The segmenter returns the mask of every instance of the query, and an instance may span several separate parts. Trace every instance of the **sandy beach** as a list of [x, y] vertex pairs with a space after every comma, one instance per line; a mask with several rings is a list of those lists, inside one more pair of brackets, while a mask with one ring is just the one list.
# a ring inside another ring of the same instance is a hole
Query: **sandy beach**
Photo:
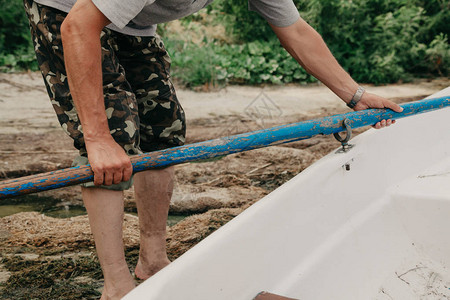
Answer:
[[[318, 136], [308, 140], [232, 155], [213, 161], [183, 164], [176, 166], [175, 190], [170, 209], [170, 215], [183, 215], [179, 222], [168, 228], [167, 247], [170, 259], [174, 260], [190, 248], [251, 205], [331, 151], [339, 147], [339, 143], [331, 136]], [[0, 246], [2, 259], [0, 265], [0, 295], [5, 299], [27, 299], [44, 295], [46, 299], [97, 299], [100, 294], [99, 288], [103, 285], [86, 214], [66, 218], [55, 218], [37, 211], [24, 211], [13, 214], [3, 212], [0, 205]], [[197, 92], [179, 89], [177, 94], [186, 112], [188, 123], [187, 143], [191, 143], [283, 124], [347, 112], [349, 108], [323, 85], [316, 84], [307, 86], [294, 85], [257, 87], [233, 86], [208, 92]], [[73, 149], [72, 142], [59, 127], [39, 73], [24, 73], [20, 74], [0, 74], [0, 180], [24, 176], [69, 167], [77, 151]], [[411, 83], [380, 86], [364, 85], [368, 91], [384, 96], [398, 103], [421, 99], [450, 85], [447, 78], [428, 81], [422, 80]], [[124, 237], [129, 265], [133, 268], [138, 256], [138, 226], [137, 217], [131, 213], [135, 211], [132, 189], [125, 192], [126, 214], [124, 225]], [[82, 203], [78, 187], [69, 187], [57, 190], [39, 193], [32, 201], [51, 199], [53, 205], [60, 207], [81, 207]], [[1, 204], [14, 208], [27, 200], [23, 198], [5, 201]], [[362, 128], [353, 133], [358, 134], [369, 128]]]

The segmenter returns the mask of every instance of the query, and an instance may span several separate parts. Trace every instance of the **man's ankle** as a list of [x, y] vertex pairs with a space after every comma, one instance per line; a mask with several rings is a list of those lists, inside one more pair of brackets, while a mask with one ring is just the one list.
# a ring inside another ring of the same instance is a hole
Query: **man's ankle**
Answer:
[[150, 261], [146, 259], [143, 259], [139, 258], [138, 262], [135, 269], [135, 275], [137, 278], [145, 280], [152, 276], [172, 262], [165, 255], [165, 258], [156, 260], [152, 260]]

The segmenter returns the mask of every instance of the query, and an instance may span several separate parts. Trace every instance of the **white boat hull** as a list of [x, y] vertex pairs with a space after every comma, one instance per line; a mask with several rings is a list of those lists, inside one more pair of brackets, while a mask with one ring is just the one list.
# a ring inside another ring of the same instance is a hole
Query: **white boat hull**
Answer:
[[[355, 147], [347, 153], [331, 153], [258, 202], [190, 250], [170, 265], [128, 294], [124, 299], [191, 300], [251, 300], [260, 292], [265, 291], [297, 299], [408, 299], [450, 299], [450, 108], [399, 120], [395, 126], [381, 130], [370, 130], [352, 140]], [[450, 87], [435, 96], [450, 95]], [[347, 163], [351, 166], [349, 172], [344, 167]]]

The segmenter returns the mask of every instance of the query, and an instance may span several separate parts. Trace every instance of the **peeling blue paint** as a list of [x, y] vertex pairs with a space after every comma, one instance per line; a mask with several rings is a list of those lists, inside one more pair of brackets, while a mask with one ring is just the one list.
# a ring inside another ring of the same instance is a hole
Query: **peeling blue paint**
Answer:
[[[404, 110], [400, 113], [384, 109], [375, 109], [359, 111], [275, 127], [222, 138], [139, 155], [132, 158], [133, 168], [134, 173], [154, 168], [168, 166], [191, 161], [206, 159], [249, 150], [301, 140], [310, 138], [319, 134], [326, 135], [344, 131], [342, 121], [347, 118], [352, 129], [374, 124], [384, 119], [398, 119], [443, 108], [450, 106], [450, 96], [445, 97], [422, 100], [401, 105]], [[73, 185], [93, 181], [93, 174], [89, 166], [79, 166], [61, 170], [14, 179], [0, 182], [0, 199]]]

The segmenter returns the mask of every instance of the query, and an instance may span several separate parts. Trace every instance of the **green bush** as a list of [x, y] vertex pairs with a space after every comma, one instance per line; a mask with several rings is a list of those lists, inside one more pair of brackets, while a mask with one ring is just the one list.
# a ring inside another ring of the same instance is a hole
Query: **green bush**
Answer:
[[274, 35], [272, 30], [265, 20], [261, 17], [256, 12], [250, 11], [248, 9], [247, 1], [237, 0], [221, 0], [215, 1], [211, 7], [213, 10], [220, 11], [225, 14], [218, 16], [223, 20], [227, 30], [229, 33], [235, 36], [243, 42], [258, 41], [268, 41], [274, 39]]
[[37, 65], [30, 36], [28, 21], [21, 0], [0, 0], [0, 5], [2, 8], [0, 11], [0, 69], [6, 70], [25, 69], [29, 68], [36, 69]]
[[[410, 0], [294, 0], [303, 18], [309, 22], [323, 37], [337, 59], [350, 74], [358, 81], [376, 83], [386, 83], [409, 79], [413, 76], [423, 76], [436, 75], [445, 76], [449, 74], [450, 62], [448, 58], [449, 45], [446, 33], [450, 32], [450, 0], [432, 0], [428, 1]], [[243, 43], [254, 41], [265, 41], [271, 43], [274, 36], [266, 22], [254, 12], [248, 12], [246, 3], [239, 0], [225, 0], [216, 5], [216, 9], [221, 9], [229, 15], [233, 16], [233, 22], [227, 24], [228, 31], [236, 36]]]
[[[303, 18], [309, 22], [322, 36], [340, 63], [357, 81], [378, 84], [407, 80], [413, 77], [432, 76], [447, 76], [450, 72], [450, 51], [447, 34], [450, 30], [450, 0], [294, 0]], [[248, 11], [247, 1], [237, 0], [216, 0], [207, 10], [209, 16], [214, 16], [206, 21], [215, 24], [222, 24], [231, 38], [224, 41], [213, 40], [206, 37], [201, 45], [172, 38], [163, 25], [158, 28], [165, 37], [167, 47], [173, 58], [174, 76], [179, 78], [189, 86], [201, 85], [205, 83], [244, 83], [248, 84], [297, 82], [306, 83], [314, 80], [281, 48], [270, 27], [257, 13]], [[0, 0], [0, 70], [36, 68], [32, 45], [27, 22], [21, 0]], [[183, 19], [181, 23], [187, 28], [196, 22], [205, 22], [200, 13]]]
[[[436, 0], [426, 1], [394, 0], [389, 1], [373, 0], [348, 1], [344, 0], [312, 0], [307, 3], [304, 16], [321, 34], [338, 60], [351, 74], [358, 81], [377, 83], [395, 82], [401, 79], [406, 80], [413, 76], [421, 76], [433, 74], [445, 75], [449, 73], [450, 63], [446, 54], [449, 48], [445, 42], [447, 38], [442, 32], [449, 33], [450, 16], [448, 12], [450, 7], [450, 1]], [[433, 53], [435, 59], [429, 59], [428, 53]], [[435, 65], [439, 60], [439, 66]]]
[[450, 51], [448, 37], [442, 33], [437, 35], [434, 40], [430, 43], [429, 48], [425, 50], [426, 57], [426, 61], [429, 67], [432, 68], [432, 71], [436, 71], [439, 75], [444, 76], [449, 73], [450, 57]]
[[224, 45], [210, 41], [203, 45], [198, 45], [190, 43], [185, 43], [167, 38], [166, 45], [171, 55], [173, 64], [175, 67], [172, 73], [175, 78], [180, 79], [188, 86], [194, 86], [209, 83], [213, 85], [230, 83], [237, 84], [252, 84], [271, 83], [276, 84], [293, 82], [304, 83], [313, 82], [317, 80], [303, 70], [298, 64], [280, 45], [278, 41], [269, 41], [265, 42], [255, 41], [249, 43], [238, 45]]

